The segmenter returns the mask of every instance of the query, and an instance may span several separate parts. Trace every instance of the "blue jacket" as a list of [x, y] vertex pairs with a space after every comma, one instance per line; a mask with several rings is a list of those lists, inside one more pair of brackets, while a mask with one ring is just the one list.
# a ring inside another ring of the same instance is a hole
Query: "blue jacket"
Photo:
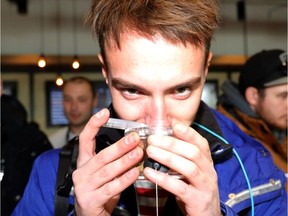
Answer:
[[[286, 215], [287, 209], [287, 194], [284, 187], [286, 181], [284, 173], [274, 165], [270, 154], [260, 143], [246, 135], [230, 120], [221, 114], [214, 110], [210, 110], [206, 105], [202, 103], [199, 108], [195, 122], [202, 125], [220, 135], [224, 137], [233, 147], [234, 154], [222, 161], [215, 164], [215, 168], [218, 174], [218, 183], [221, 203], [220, 203], [223, 214], [230, 215], [248, 215], [251, 211], [251, 201], [247, 184], [244, 174], [236, 154], [238, 154], [245, 168], [253, 193], [254, 206], [255, 216], [259, 216]], [[45, 216], [54, 215], [56, 178], [58, 166], [60, 149], [55, 149], [47, 152], [38, 157], [34, 164], [32, 172], [24, 194], [18, 205], [12, 215], [38, 215]], [[122, 204], [126, 206], [131, 215], [137, 215], [137, 210], [135, 198], [135, 191], [132, 185], [123, 192], [120, 199]], [[175, 215], [180, 214], [173, 196], [171, 194], [167, 201], [163, 215]], [[207, 139], [209, 143], [216, 142], [221, 140], [210, 133], [193, 125], [194, 128]], [[74, 204], [73, 196], [69, 196], [69, 203]], [[116, 139], [121, 138], [122, 134]]]

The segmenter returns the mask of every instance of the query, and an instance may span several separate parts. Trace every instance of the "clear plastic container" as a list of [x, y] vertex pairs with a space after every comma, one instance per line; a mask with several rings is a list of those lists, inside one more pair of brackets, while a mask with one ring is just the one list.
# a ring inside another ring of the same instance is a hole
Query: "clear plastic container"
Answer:
[[[171, 127], [168, 127], [156, 126], [154, 127], [148, 127], [130, 128], [125, 130], [125, 135], [131, 132], [136, 132], [139, 134], [141, 141], [140, 146], [146, 153], [147, 144], [148, 146], [147, 139], [150, 135], [171, 136], [173, 135], [173, 131]], [[145, 179], [145, 177], [143, 174], [143, 169], [148, 166], [152, 168], [162, 172], [167, 173], [178, 179], [182, 179], [183, 176], [178, 174], [177, 172], [173, 172], [169, 170], [169, 168], [162, 164], [161, 164], [154, 160], [147, 157], [147, 154], [145, 153], [142, 161], [137, 165], [139, 169], [140, 173], [138, 179]]]

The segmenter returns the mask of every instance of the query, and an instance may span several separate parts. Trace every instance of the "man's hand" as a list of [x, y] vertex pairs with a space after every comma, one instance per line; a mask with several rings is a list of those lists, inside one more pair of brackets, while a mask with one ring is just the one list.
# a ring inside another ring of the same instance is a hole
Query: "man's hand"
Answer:
[[85, 215], [94, 216], [111, 215], [111, 214], [119, 199], [121, 192], [136, 181], [140, 171], [134, 166], [143, 158], [143, 150], [138, 146], [140, 141], [139, 135], [136, 133], [132, 133], [119, 140], [119, 141], [96, 154], [95, 151], [96, 147], [95, 142], [95, 138], [101, 126], [107, 122], [109, 117], [109, 111], [104, 109], [93, 116], [92, 116], [79, 137], [79, 154], [77, 162], [77, 168], [73, 174], [73, 178], [75, 194], [75, 208], [77, 215]]
[[190, 216], [195, 215], [213, 215], [217, 216], [221, 215], [217, 178], [217, 174], [214, 168], [209, 147], [208, 141], [190, 127], [178, 123], [173, 126], [173, 137], [162, 137], [151, 135], [148, 139], [148, 144], [147, 153], [149, 157], [169, 167], [173, 170], [184, 176], [184, 179], [180, 180], [168, 175], [168, 174], [159, 172], [149, 168], [144, 168], [144, 175], [150, 180], [155, 183], [157, 182], [159, 186], [174, 194], [183, 213]]

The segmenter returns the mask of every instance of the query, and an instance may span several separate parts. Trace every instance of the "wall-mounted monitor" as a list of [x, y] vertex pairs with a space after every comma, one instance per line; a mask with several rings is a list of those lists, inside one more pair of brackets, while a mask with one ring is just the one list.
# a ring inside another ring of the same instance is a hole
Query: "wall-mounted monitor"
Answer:
[[[47, 81], [46, 84], [46, 100], [47, 108], [46, 106], [47, 120], [47, 126], [63, 126], [68, 124], [68, 121], [64, 114], [62, 101], [63, 99], [62, 88], [56, 85], [54, 81]], [[95, 91], [98, 95], [98, 102], [97, 107], [95, 107], [93, 112], [95, 113], [101, 109], [105, 107], [108, 107], [111, 102], [111, 98], [109, 90], [107, 84], [103, 81], [91, 81], [94, 85]]]
[[201, 99], [212, 108], [216, 108], [218, 97], [218, 80], [206, 80], [204, 87], [203, 94], [202, 92], [202, 97]]

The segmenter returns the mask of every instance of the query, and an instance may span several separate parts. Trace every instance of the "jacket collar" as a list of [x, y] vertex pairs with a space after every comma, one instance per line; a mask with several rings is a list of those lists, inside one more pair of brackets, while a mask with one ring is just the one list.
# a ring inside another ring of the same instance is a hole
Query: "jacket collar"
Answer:
[[[211, 110], [211, 108], [202, 101], [201, 102], [197, 112], [194, 122], [204, 126], [206, 128], [207, 128], [212, 131], [221, 136], [223, 136], [222, 132]], [[194, 129], [200, 134], [207, 139], [209, 143], [211, 143], [220, 142], [218, 141], [220, 140], [210, 133], [198, 127], [197, 125], [193, 124], [192, 123], [192, 128]]]

